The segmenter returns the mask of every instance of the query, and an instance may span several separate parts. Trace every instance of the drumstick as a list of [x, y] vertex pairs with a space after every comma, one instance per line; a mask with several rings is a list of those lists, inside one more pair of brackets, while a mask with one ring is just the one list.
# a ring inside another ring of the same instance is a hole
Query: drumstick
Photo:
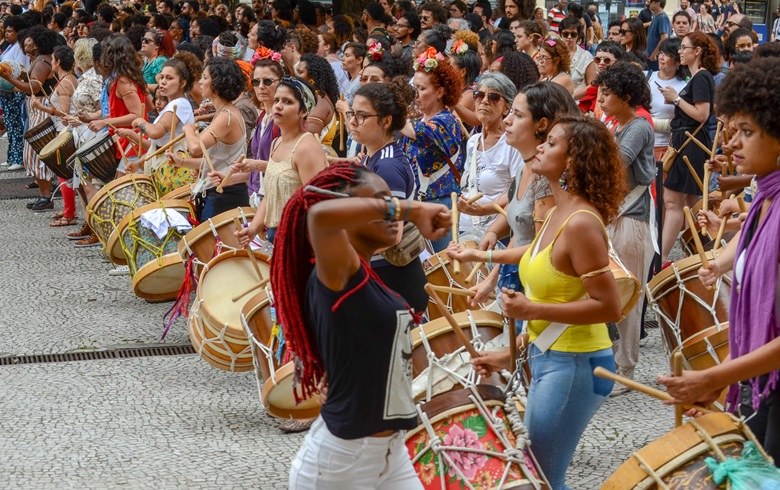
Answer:
[[692, 135], [688, 132], [686, 130], [686, 136], [688, 136], [692, 142], [693, 142], [708, 155], [710, 154], [710, 148], [708, 148], [702, 143]]
[[728, 219], [728, 212], [721, 217], [721, 223], [718, 230], [715, 240], [715, 244], [714, 245], [713, 250], [716, 251], [720, 248], [722, 239]]
[[206, 149], [202, 139], [198, 133], [198, 138], [200, 147], [203, 154], [203, 159], [204, 157], [209, 167], [210, 171], [214, 172], [216, 170], [215, 169], [211, 160], [211, 158]]
[[[339, 150], [343, 152], [345, 149], [345, 140], [344, 142], [345, 134], [344, 115], [342, 112], [339, 112]], [[339, 97], [339, 101], [344, 101], [344, 97], [342, 93]]]
[[[452, 236], [452, 240], [454, 243], [458, 243], [458, 233], [459, 213], [457, 205], [458, 195], [454, 192], [451, 193], [452, 209], [452, 228], [451, 232]], [[456, 274], [460, 274], [460, 262], [457, 260], [453, 260], [453, 272]]]
[[480, 269], [482, 267], [479, 267], [475, 265], [471, 271], [465, 279], [466, 284], [470, 284], [474, 277]]
[[144, 160], [145, 161], [157, 156], [163, 153], [185, 138], [185, 134], [183, 133], [159, 148], [150, 154], [146, 154], [140, 161], [142, 164]]
[[[631, 379], [618, 375], [607, 370], [600, 366], [597, 366], [592, 373], [596, 376], [617, 382], [631, 389], [645, 394], [657, 399], [664, 401], [670, 401], [674, 398], [667, 393]], [[693, 408], [703, 413], [712, 413], [712, 410], [698, 405], [691, 405], [683, 404], [684, 409]]]
[[[248, 242], [248, 244], [243, 248], [248, 252], [248, 256], [253, 267], [261, 282], [264, 278], [256, 258]], [[238, 217], [234, 217], [233, 222], [237, 232], [243, 230], [243, 226], [240, 222]]]
[[[675, 377], [682, 376], [682, 361], [683, 357], [681, 352], [678, 350], [673, 353], [672, 358], [672, 363], [673, 373]], [[683, 408], [679, 405], [675, 405], [675, 426], [678, 427], [682, 425], [683, 419]]]
[[704, 269], [709, 268], [709, 264], [699, 236], [696, 232], [696, 226], [690, 208], [686, 205], [683, 210], [688, 224], [691, 230], [695, 246], [696, 249], [700, 257], [702, 266]]
[[428, 294], [432, 297], [441, 313], [447, 320], [453, 331], [460, 342], [469, 353], [472, 358], [478, 357], [478, 354], [450, 312], [439, 297], [435, 290], [433, 289], [431, 284], [426, 284], [425, 289]]
[[510, 373], [514, 373], [516, 369], [517, 357], [516, 330], [515, 323], [516, 323], [514, 319], [508, 316], [508, 323], [509, 331], [508, 329], [509, 353], [509, 362], [510, 360], [509, 369]]
[[467, 200], [468, 204], [473, 204], [484, 196], [484, 193], [480, 192], [479, 192]]
[[[223, 193], [223, 188], [233, 172], [233, 166], [231, 165], [228, 169], [228, 171], [224, 178], [220, 183], [216, 190], [219, 193]], [[236, 163], [241, 163], [244, 159], [244, 155], [240, 156]]]
[[493, 202], [492, 205], [494, 210], [502, 215], [506, 218], [507, 216], [507, 214], [505, 210], [499, 205], [495, 202]]
[[689, 160], [687, 156], [682, 156], [683, 160], [688, 168], [693, 178], [697, 184], [699, 188], [703, 192], [704, 187], [702, 182]]
[[129, 165], [125, 151], [121, 144], [119, 140], [119, 136], [115, 133], [112, 137], [113, 140], [119, 149], [120, 153], [122, 157], [125, 161], [126, 165]]
[[455, 288], [435, 285], [431, 284], [431, 288], [436, 291], [441, 292], [459, 295], [471, 297], [476, 296], [476, 292], [466, 289]]
[[747, 212], [747, 208], [743, 198], [740, 194], [740, 196], [737, 196], [738, 208], [739, 206], [740, 213], [745, 213]]
[[231, 298], [231, 302], [236, 302], [241, 298], [254, 291], [267, 285], [270, 281], [270, 277], [269, 277], [262, 280], [241, 293]]
[[172, 115], [170, 132], [170, 136], [169, 140], [173, 140], [175, 136], [175, 132], [177, 124], [177, 104], [174, 103], [172, 106]]
[[[709, 165], [705, 165], [703, 183], [705, 184], [702, 190], [703, 192], [703, 199], [702, 210], [706, 212], [709, 210], [709, 205], [708, 201], [709, 197], [710, 167]], [[710, 161], [714, 161], [718, 143], [722, 123], [718, 121], [712, 147], [710, 151]], [[706, 237], [706, 226], [702, 225], [701, 230], [701, 235]]]

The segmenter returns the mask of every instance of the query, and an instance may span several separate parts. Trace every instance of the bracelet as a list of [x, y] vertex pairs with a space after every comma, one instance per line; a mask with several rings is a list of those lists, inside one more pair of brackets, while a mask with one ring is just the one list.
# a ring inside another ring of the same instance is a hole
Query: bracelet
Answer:
[[142, 123], [138, 126], [141, 133], [146, 134], [146, 123]]
[[492, 250], [488, 250], [487, 253], [486, 264], [488, 267], [492, 267], [493, 266], [492, 257]]
[[407, 206], [403, 214], [402, 221], [407, 222], [410, 214], [412, 204], [411, 200], [406, 200]]
[[394, 201], [388, 196], [383, 197], [387, 207], [384, 219], [386, 221], [392, 221], [395, 216], [396, 209], [396, 205]]
[[401, 218], [401, 212], [402, 212], [400, 199], [396, 197], [392, 197], [392, 200], [395, 206], [394, 219], [394, 221], [399, 221]]

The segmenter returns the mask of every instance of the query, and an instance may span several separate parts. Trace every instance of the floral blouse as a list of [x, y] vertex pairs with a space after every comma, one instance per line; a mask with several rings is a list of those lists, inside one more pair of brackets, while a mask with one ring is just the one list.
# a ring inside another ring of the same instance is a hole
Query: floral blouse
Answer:
[[[402, 143], [405, 153], [408, 155], [414, 169], [417, 189], [420, 185], [419, 172], [428, 178], [444, 167], [449, 165], [444, 155], [448, 155], [458, 174], [462, 174], [464, 169], [465, 153], [463, 146], [463, 137], [460, 123], [448, 109], [445, 109], [427, 121], [418, 121], [413, 125], [416, 135], [415, 141], [404, 136]], [[453, 192], [460, 193], [460, 175], [454, 175], [451, 169], [434, 180], [430, 181], [423, 200], [429, 200], [447, 197]]]
[[77, 113], [82, 112], [90, 113], [100, 111], [100, 101], [103, 83], [103, 77], [96, 72], [93, 67], [82, 74], [78, 81], [76, 88], [72, 96], [71, 102]]

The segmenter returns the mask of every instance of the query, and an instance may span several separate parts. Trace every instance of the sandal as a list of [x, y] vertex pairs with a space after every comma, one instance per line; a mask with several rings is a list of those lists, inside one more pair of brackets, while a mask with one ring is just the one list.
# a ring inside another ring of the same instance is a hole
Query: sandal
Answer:
[[50, 223], [50, 227], [64, 227], [77, 225], [77, 217], [66, 218], [68, 217], [62, 217], [57, 219]]
[[56, 213], [52, 215], [52, 220], [55, 221], [56, 221], [64, 217], [64, 212], [56, 212]]

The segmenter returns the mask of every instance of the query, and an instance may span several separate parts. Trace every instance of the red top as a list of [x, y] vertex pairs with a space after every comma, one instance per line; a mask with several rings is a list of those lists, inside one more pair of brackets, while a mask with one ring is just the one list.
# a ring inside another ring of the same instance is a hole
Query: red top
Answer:
[[[109, 118], [122, 117], [130, 113], [122, 97], [118, 96], [116, 92], [119, 78], [116, 78], [109, 88]], [[126, 138], [119, 138], [119, 143], [128, 156], [136, 156], [136, 146], [131, 144]], [[143, 103], [145, 96], [142, 87], [134, 83], [139, 99]], [[117, 148], [117, 158], [121, 158], [121, 152]], [[116, 127], [131, 128], [130, 124]], [[148, 121], [147, 114], [143, 114], [143, 118]], [[113, 135], [113, 130], [109, 127], [109, 132]]]

